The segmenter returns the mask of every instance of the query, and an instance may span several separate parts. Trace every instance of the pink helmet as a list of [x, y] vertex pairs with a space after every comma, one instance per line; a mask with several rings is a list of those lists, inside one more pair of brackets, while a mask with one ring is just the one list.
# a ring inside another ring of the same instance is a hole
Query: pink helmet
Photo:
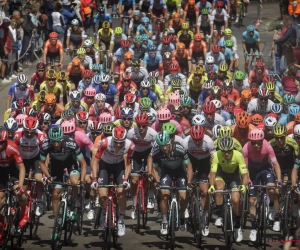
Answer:
[[84, 95], [88, 97], [94, 97], [96, 94], [96, 89], [92, 87], [90, 87], [86, 88], [86, 90], [84, 91]]
[[169, 104], [175, 105], [179, 105], [180, 103], [180, 95], [177, 93], [170, 93], [168, 98]]
[[28, 116], [24, 114], [19, 114], [18, 116], [17, 114], [16, 120], [18, 124], [19, 129], [20, 128], [23, 127], [23, 120], [25, 120]]
[[158, 120], [163, 121], [170, 120], [171, 118], [171, 114], [170, 110], [165, 108], [161, 108], [161, 109], [157, 111], [157, 116]]
[[99, 120], [101, 124], [105, 124], [112, 121], [112, 115], [109, 113], [106, 112], [101, 114], [100, 113]]
[[65, 121], [61, 124], [61, 128], [63, 129], [64, 134], [70, 134], [74, 132], [75, 132], [76, 128], [76, 126], [74, 122], [66, 120], [67, 121]]
[[263, 140], [264, 138], [264, 131], [260, 129], [256, 129], [258, 128], [251, 130], [249, 134], [248, 138], [250, 141], [254, 141]]

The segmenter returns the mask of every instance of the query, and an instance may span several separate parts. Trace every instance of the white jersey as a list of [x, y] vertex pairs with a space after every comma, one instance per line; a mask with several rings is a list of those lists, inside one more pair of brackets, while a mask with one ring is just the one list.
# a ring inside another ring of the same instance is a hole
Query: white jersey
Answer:
[[230, 119], [226, 121], [225, 124], [227, 126], [231, 126], [235, 124], [235, 121], [232, 119]]
[[236, 82], [236, 80], [231, 81], [233, 82], [233, 88], [237, 89], [239, 92], [240, 94], [243, 90], [247, 89], [251, 89], [250, 88], [248, 81], [249, 80], [244, 79], [242, 83], [242, 86], [238, 86]]
[[209, 157], [215, 152], [215, 148], [213, 140], [207, 135], [204, 135], [204, 137], [202, 141], [201, 142], [200, 146], [197, 146], [193, 140], [190, 135], [183, 140], [183, 144], [182, 144], [189, 154], [190, 154], [195, 158], [199, 160], [204, 159]]
[[203, 27], [207, 27], [209, 28], [212, 23], [213, 25], [214, 17], [215, 16], [209, 15], [208, 14], [208, 18], [205, 20], [201, 14], [198, 18], [197, 24], [200, 28], [200, 25], [203, 29]]
[[32, 159], [38, 155], [40, 151], [40, 149], [47, 137], [39, 130], [38, 130], [32, 138], [29, 138], [25, 137], [23, 128], [21, 128], [16, 131], [14, 139], [15, 143], [18, 145], [23, 159]]
[[228, 15], [225, 9], [222, 8], [221, 12], [218, 12], [217, 9], [215, 9], [213, 10], [211, 15], [214, 16], [214, 21], [219, 22], [224, 22], [222, 21], [227, 22], [228, 20]]
[[[182, 81], [182, 86], [180, 87], [186, 88], [187, 86], [187, 80], [185, 76], [186, 75], [184, 75], [180, 73], [179, 72], [177, 76], [179, 76], [180, 77]], [[173, 78], [170, 73], [169, 75], [165, 76], [164, 82], [164, 86], [169, 86], [171, 83], [171, 79]]]
[[116, 164], [121, 162], [124, 160], [124, 156], [126, 153], [128, 158], [131, 158], [135, 147], [133, 142], [132, 142], [128, 139], [126, 139], [123, 147], [117, 152], [115, 148], [114, 139], [110, 136], [106, 138], [105, 138], [101, 141], [98, 149], [96, 154], [96, 158], [102, 160], [107, 163], [112, 164]]
[[[215, 123], [211, 124], [207, 122], [207, 125], [204, 127], [208, 127], [210, 128], [214, 127], [216, 125], [220, 125], [225, 126], [226, 122], [225, 124], [225, 120], [220, 114], [216, 113], [215, 112], [214, 122]], [[203, 112], [202, 113], [204, 116]]]
[[251, 100], [248, 105], [247, 107], [247, 111], [251, 116], [255, 114], [259, 114], [265, 117], [265, 115], [271, 112], [271, 108], [274, 103], [273, 101], [269, 100], [268, 101], [267, 105], [264, 107], [260, 106], [258, 102], [258, 100], [260, 99], [256, 98], [252, 100]]
[[155, 142], [155, 138], [157, 133], [155, 130], [150, 127], [147, 128], [147, 131], [145, 136], [143, 137], [140, 135], [138, 127], [132, 127], [127, 133], [127, 139], [131, 140], [134, 143], [135, 147], [135, 151], [139, 152], [143, 152], [152, 147], [153, 143]]

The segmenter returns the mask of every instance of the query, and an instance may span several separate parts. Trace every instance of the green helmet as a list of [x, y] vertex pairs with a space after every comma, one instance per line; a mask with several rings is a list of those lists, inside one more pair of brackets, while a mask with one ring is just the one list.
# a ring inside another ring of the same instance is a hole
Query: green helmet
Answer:
[[112, 122], [110, 122], [105, 124], [104, 124], [102, 128], [102, 132], [107, 136], [112, 135], [112, 131], [115, 126]]
[[293, 104], [295, 100], [294, 96], [290, 94], [285, 94], [283, 98], [284, 105], [285, 104]]
[[51, 128], [48, 133], [48, 136], [51, 141], [61, 141], [64, 135], [63, 129], [60, 127], [53, 127], [55, 128]]
[[234, 75], [234, 78], [237, 80], [244, 80], [245, 76], [244, 72], [240, 71], [236, 71]]
[[162, 127], [162, 131], [166, 131], [169, 135], [172, 135], [176, 133], [177, 129], [175, 124], [170, 122], [166, 122], [168, 123], [164, 123]]
[[210, 14], [209, 13], [209, 10], [207, 8], [203, 8], [201, 12], [201, 14], [206, 15]]
[[230, 39], [228, 40], [226, 40], [226, 47], [233, 47], [234, 45], [233, 41]]
[[151, 107], [152, 103], [151, 99], [147, 97], [142, 97], [144, 98], [141, 98], [139, 105], [141, 110], [149, 110]]
[[234, 146], [234, 142], [232, 138], [233, 137], [225, 136], [221, 138], [218, 141], [218, 148], [222, 151], [228, 151], [233, 150]]
[[115, 34], [120, 35], [123, 33], [123, 29], [120, 27], [116, 27], [115, 30]]
[[192, 102], [192, 100], [190, 96], [183, 96], [182, 98], [181, 96], [180, 102], [181, 106], [186, 107], [191, 106]]
[[140, 36], [136, 36], [135, 38], [135, 42], [142, 42], [142, 37]]
[[170, 143], [170, 139], [169, 135], [166, 131], [162, 131], [158, 133], [157, 132], [156, 139], [156, 143], [160, 146], [164, 146]]
[[64, 110], [61, 114], [61, 118], [63, 119], [75, 116], [74, 112], [71, 110]]

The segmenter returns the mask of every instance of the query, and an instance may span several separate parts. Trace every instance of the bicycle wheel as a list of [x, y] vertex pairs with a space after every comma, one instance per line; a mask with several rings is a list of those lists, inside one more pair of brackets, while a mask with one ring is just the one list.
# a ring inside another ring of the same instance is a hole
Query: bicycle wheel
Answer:
[[24, 227], [20, 228], [19, 226], [20, 216], [21, 211], [20, 207], [14, 207], [15, 209], [15, 215], [13, 219], [14, 229], [14, 235], [11, 236], [11, 245], [12, 249], [16, 249], [22, 246], [22, 240], [24, 231]]
[[142, 200], [142, 188], [139, 188], [136, 207], [137, 211], [136, 209], [137, 215], [137, 221], [136, 232], [139, 233], [140, 231], [141, 220], [140, 222], [142, 211], [141, 212]]
[[108, 208], [107, 215], [107, 223], [105, 231], [106, 232], [105, 239], [105, 240], [108, 244], [108, 249], [110, 249], [112, 232], [112, 203], [109, 199], [107, 202], [107, 210]]
[[201, 223], [202, 214], [200, 211], [200, 207], [199, 202], [197, 197], [194, 197], [192, 201], [192, 217], [191, 215], [193, 222], [193, 232], [196, 244], [199, 249], [201, 248], [202, 238], [202, 221]]
[[143, 225], [143, 229], [145, 229], [147, 224], [148, 216], [148, 211], [147, 207], [148, 195], [144, 195], [144, 199], [142, 215]]
[[225, 243], [226, 245], [229, 250], [232, 250], [232, 239], [231, 222], [231, 213], [230, 209], [228, 205], [225, 205], [224, 218], [224, 233]]
[[243, 203], [242, 210], [241, 223], [241, 227], [243, 230], [246, 226], [247, 219], [248, 209], [248, 193], [246, 192], [243, 196]]
[[96, 208], [96, 213], [95, 220], [94, 229], [98, 229], [100, 225], [101, 212], [102, 212], [101, 208], [99, 207]]
[[9, 209], [8, 204], [4, 204], [0, 207], [0, 211], [1, 217], [2, 215], [1, 221], [3, 224], [3, 226], [1, 230], [0, 231], [0, 235], [1, 235], [3, 240], [1, 249], [6, 249], [6, 247], [10, 238], [12, 221], [12, 217], [11, 217]]
[[176, 223], [177, 218], [176, 213], [176, 206], [171, 204], [171, 219], [170, 223], [171, 223], [169, 230], [170, 230], [170, 237], [171, 249], [175, 249], [175, 239]]
[[[262, 202], [257, 201], [257, 227], [258, 231], [257, 238], [258, 246], [261, 246], [262, 245], [263, 231], [263, 220], [264, 220], [263, 218], [264, 214], [263, 210], [263, 206], [260, 203]], [[260, 200], [260, 197], [257, 198]]]
[[84, 208], [84, 200], [83, 193], [81, 190], [80, 201], [81, 204], [80, 207], [78, 210], [77, 225], [77, 229], [80, 236], [82, 233], [83, 224]]
[[39, 224], [39, 221], [40, 217], [35, 215], [36, 207], [36, 203], [34, 203], [32, 204], [33, 208], [30, 212], [31, 213], [30, 228], [30, 238], [31, 240], [36, 236]]
[[264, 200], [262, 205], [263, 209], [262, 211], [263, 213], [263, 218], [262, 216], [263, 220], [262, 222], [263, 228], [263, 249], [266, 250], [266, 240], [267, 234], [266, 236], [267, 220], [267, 210], [266, 212], [267, 206], [266, 201]]
[[109, 71], [109, 60], [107, 55], [105, 52], [103, 60], [103, 72], [107, 74]]
[[289, 224], [290, 219], [289, 214], [290, 216], [289, 210], [290, 212], [290, 197], [288, 196], [286, 196], [284, 208], [284, 218], [282, 218], [283, 222], [282, 230], [283, 235], [282, 236], [284, 240], [287, 235], [288, 235], [289, 231], [289, 226], [290, 222]]
[[113, 235], [113, 245], [116, 250], [117, 244], [116, 246], [118, 237], [117, 231], [117, 227], [115, 225], [117, 224], [119, 217], [119, 211], [117, 203], [114, 208], [114, 213], [113, 228], [112, 233], [113, 231], [112, 237]]
[[65, 206], [65, 202], [63, 201], [61, 201], [58, 208], [54, 221], [53, 229], [51, 239], [52, 237], [52, 250], [56, 250], [60, 248], [60, 240], [62, 232], [64, 226], [65, 214], [64, 208]]
[[[74, 220], [71, 220], [71, 218], [66, 218], [64, 227], [65, 231], [64, 238], [64, 242], [65, 246], [68, 246], [69, 242], [70, 243], [73, 232], [73, 230], [75, 222]], [[75, 210], [74, 214], [76, 212]]]

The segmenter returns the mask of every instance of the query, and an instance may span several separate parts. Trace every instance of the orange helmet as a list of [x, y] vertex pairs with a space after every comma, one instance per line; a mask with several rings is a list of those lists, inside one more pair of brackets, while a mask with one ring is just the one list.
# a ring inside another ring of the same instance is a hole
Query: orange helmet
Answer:
[[75, 66], [79, 66], [80, 64], [81, 63], [79, 58], [74, 58], [72, 61], [72, 65]]
[[52, 93], [50, 93], [46, 95], [45, 98], [45, 104], [55, 104], [56, 102], [56, 96]]
[[295, 123], [300, 123], [300, 113], [296, 114], [296, 116], [294, 118]]
[[195, 34], [194, 37], [194, 41], [201, 41], [202, 39], [202, 38], [201, 34]]
[[179, 49], [183, 49], [184, 51], [185, 47], [185, 44], [183, 43], [178, 43], [177, 46], [178, 51]]
[[173, 19], [179, 19], [180, 18], [180, 14], [178, 13], [174, 13], [173, 15]]
[[195, 0], [189, 0], [188, 3], [188, 5], [192, 6], [195, 5]]
[[124, 55], [124, 59], [133, 59], [134, 57], [132, 53], [130, 52], [126, 52]]
[[252, 124], [257, 125], [261, 123], [262, 121], [263, 123], [263, 117], [259, 114], [254, 114], [251, 118], [251, 120]]
[[241, 98], [244, 99], [251, 99], [252, 95], [251, 91], [248, 89], [246, 89], [242, 91], [241, 94]]
[[236, 123], [239, 128], [247, 128], [249, 126], [251, 119], [250, 115], [247, 112], [243, 111], [243, 112], [238, 114], [236, 118]]

